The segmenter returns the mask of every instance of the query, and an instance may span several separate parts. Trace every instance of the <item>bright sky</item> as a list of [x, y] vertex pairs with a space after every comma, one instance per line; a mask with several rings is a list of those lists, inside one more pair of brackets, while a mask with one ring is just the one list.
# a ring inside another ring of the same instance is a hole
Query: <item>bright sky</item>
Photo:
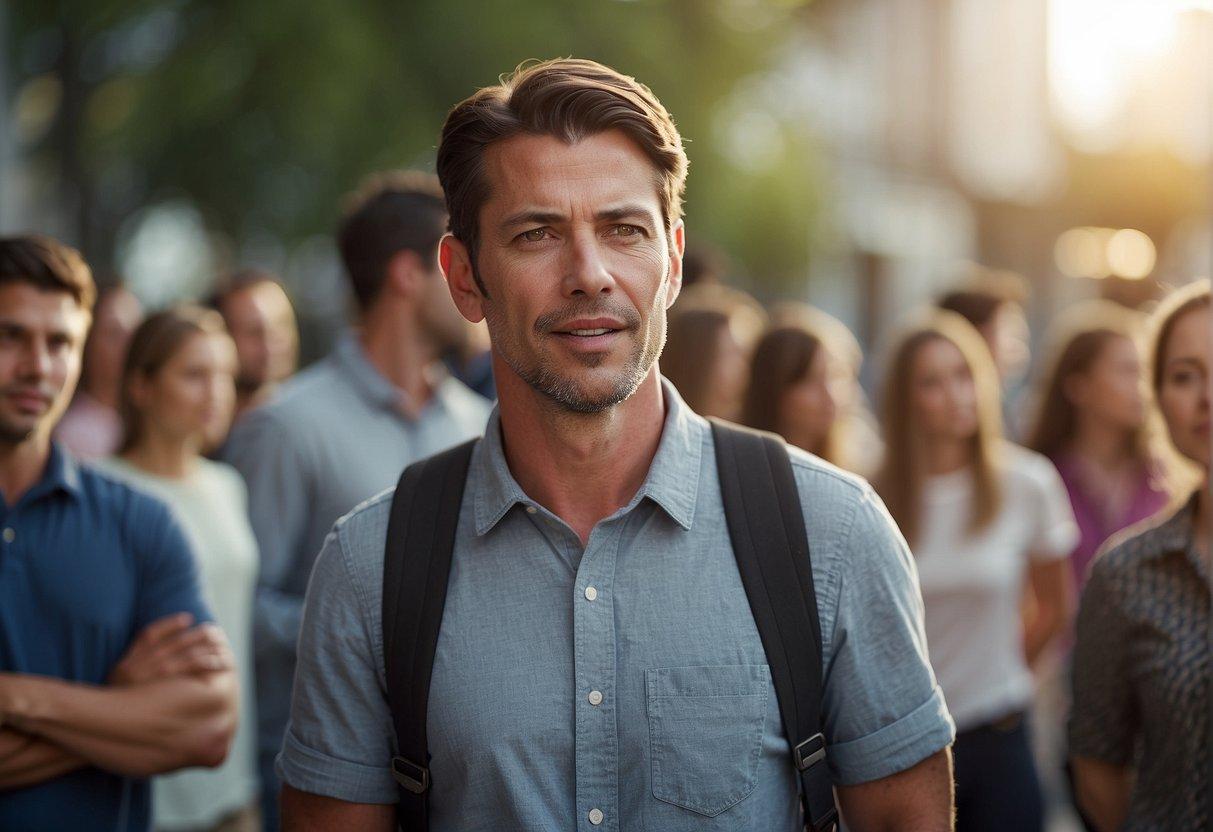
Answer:
[[1080, 145], [1092, 150], [1107, 149], [1121, 142], [1134, 96], [1156, 79], [1179, 42], [1181, 15], [1196, 10], [1213, 13], [1213, 0], [1049, 0], [1049, 75], [1051, 91], [1060, 122]]

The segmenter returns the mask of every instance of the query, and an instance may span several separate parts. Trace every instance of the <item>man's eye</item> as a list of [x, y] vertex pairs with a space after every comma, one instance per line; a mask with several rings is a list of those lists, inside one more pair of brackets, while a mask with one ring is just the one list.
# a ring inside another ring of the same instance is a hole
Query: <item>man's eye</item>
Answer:
[[630, 237], [639, 235], [641, 233], [641, 229], [637, 226], [625, 224], [621, 224], [613, 227], [612, 231], [615, 236], [624, 237]]
[[529, 242], [538, 242], [544, 239], [547, 235], [547, 229], [543, 228], [538, 228], [526, 231], [521, 234], [520, 238]]

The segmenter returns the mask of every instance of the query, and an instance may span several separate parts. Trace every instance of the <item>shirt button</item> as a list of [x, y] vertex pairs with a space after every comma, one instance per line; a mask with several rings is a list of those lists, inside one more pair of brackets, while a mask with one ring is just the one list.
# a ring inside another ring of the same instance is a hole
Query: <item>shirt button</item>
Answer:
[[603, 695], [600, 691], [594, 690], [588, 694], [588, 700], [591, 705], [596, 706], [600, 705], [603, 700]]
[[14, 541], [16, 535], [14, 529], [10, 527], [6, 527], [3, 531], [3, 539], [5, 542], [10, 543]]
[[592, 601], [596, 600], [598, 596], [598, 592], [596, 588], [592, 586], [587, 586], [584, 593], [585, 597], [588, 601]]
[[596, 808], [590, 810], [588, 815], [590, 823], [596, 826], [601, 824], [604, 818], [603, 812]]
[[537, 513], [537, 508], [534, 506], [526, 506], [526, 513], [533, 515]]

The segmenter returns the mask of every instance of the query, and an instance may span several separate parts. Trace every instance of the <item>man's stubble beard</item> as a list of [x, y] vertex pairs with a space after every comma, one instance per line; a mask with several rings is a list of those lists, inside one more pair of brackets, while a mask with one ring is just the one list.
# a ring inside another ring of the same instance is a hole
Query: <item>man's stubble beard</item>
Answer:
[[[532, 388], [566, 411], [581, 414], [601, 413], [623, 402], [637, 390], [656, 361], [664, 345], [666, 330], [663, 304], [657, 300], [646, 332], [654, 337], [647, 339], [637, 337], [632, 351], [607, 393], [593, 395], [583, 389], [577, 378], [562, 374], [546, 363], [538, 352], [524, 356], [529, 350], [509, 333], [508, 327], [504, 327], [491, 302], [487, 304], [485, 310], [491, 336], [505, 335], [504, 339], [493, 338], [495, 348], [512, 370]], [[576, 360], [588, 369], [599, 367], [608, 359], [607, 353], [576, 356]], [[640, 317], [632, 313], [623, 317], [630, 327], [625, 332], [640, 333]], [[593, 310], [582, 313], [587, 317], [594, 317]], [[540, 339], [552, 336], [545, 333], [538, 333]], [[660, 327], [655, 334], [652, 329], [653, 323]]]

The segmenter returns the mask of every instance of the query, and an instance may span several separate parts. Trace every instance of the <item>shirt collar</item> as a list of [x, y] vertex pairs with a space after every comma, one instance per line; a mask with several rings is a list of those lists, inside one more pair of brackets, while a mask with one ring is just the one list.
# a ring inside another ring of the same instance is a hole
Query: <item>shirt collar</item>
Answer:
[[[393, 384], [377, 370], [367, 357], [354, 331], [348, 329], [339, 338], [333, 352], [334, 359], [342, 376], [350, 381], [363, 398], [374, 405], [404, 416], [415, 412], [408, 394]], [[433, 392], [427, 407], [443, 400], [447, 383], [451, 378], [436, 364], [429, 377]]]
[[1190, 499], [1176, 511], [1156, 526], [1151, 534], [1154, 544], [1148, 550], [1147, 558], [1159, 558], [1170, 554], [1193, 555], [1193, 527], [1199, 492], [1194, 492]]
[[[669, 382], [661, 379], [666, 410], [661, 439], [645, 480], [625, 511], [631, 509], [646, 497], [656, 503], [676, 522], [686, 530], [691, 529], [697, 501], [703, 444], [703, 432], [708, 429], [708, 423], [689, 409]], [[509, 470], [504, 453], [498, 408], [494, 406], [483, 440], [479, 444], [472, 465], [474, 477], [472, 489], [476, 534], [482, 536], [492, 529], [515, 504], [538, 507], [523, 491]]]
[[47, 464], [41, 479], [24, 494], [20, 502], [27, 502], [41, 498], [57, 491], [61, 491], [74, 498], [79, 498], [82, 492], [79, 465], [75, 459], [56, 442], [52, 442]]

